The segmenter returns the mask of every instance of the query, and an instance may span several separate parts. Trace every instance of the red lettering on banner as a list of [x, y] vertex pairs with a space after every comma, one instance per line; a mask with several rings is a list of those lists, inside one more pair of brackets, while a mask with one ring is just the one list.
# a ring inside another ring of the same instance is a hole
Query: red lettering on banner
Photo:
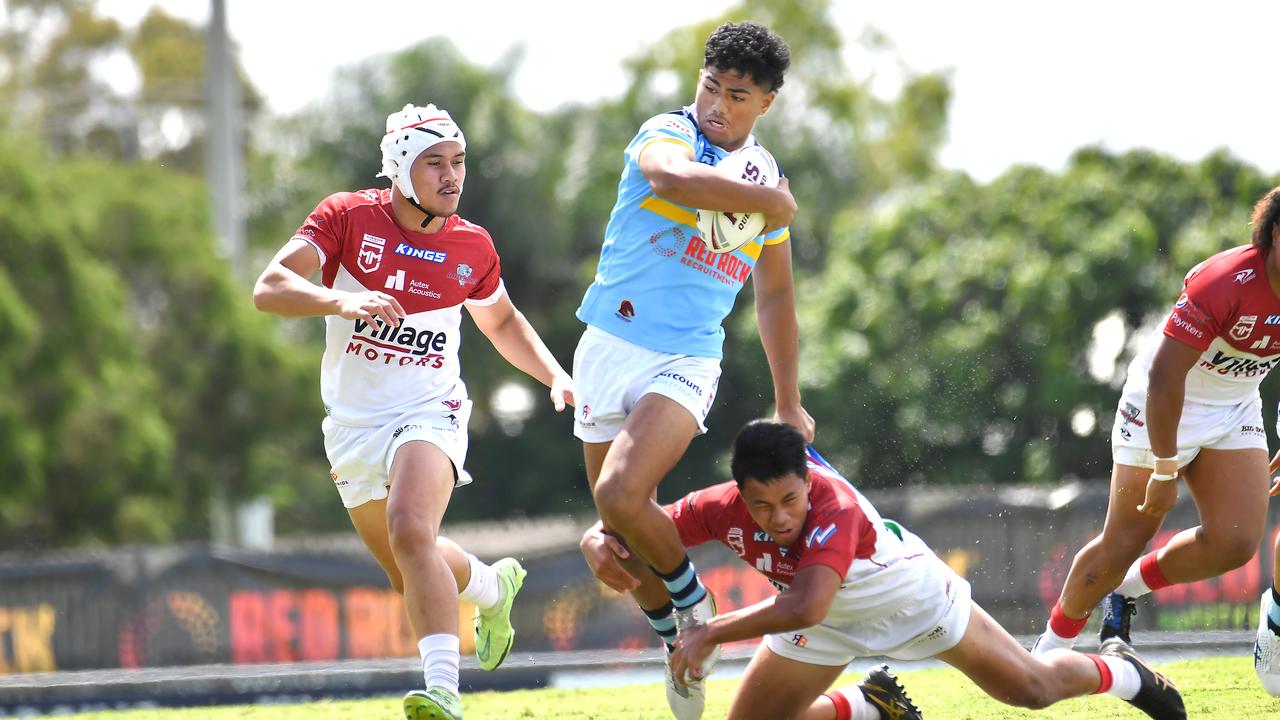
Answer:
[[231, 662], [240, 664], [269, 662], [265, 646], [265, 635], [262, 631], [266, 615], [265, 602], [261, 594], [253, 591], [235, 591], [230, 594], [228, 603]]
[[353, 658], [378, 658], [411, 655], [417, 653], [416, 640], [408, 628], [402, 596], [392, 590], [381, 590], [370, 588], [354, 588], [347, 591], [344, 596], [347, 657]]
[[297, 659], [293, 649], [297, 631], [293, 615], [295, 605], [292, 591], [287, 590], [274, 590], [267, 595], [267, 623], [264, 629], [268, 637], [268, 651], [272, 662], [290, 662]]
[[237, 663], [288, 662], [298, 660], [326, 660], [340, 657], [338, 601], [333, 592], [325, 589], [313, 589], [301, 591], [279, 589], [266, 592], [239, 590], [229, 595], [229, 629], [231, 662]]
[[298, 646], [298, 657], [302, 660], [331, 660], [339, 657], [340, 645], [338, 604], [333, 592], [321, 589], [315, 589], [302, 592], [298, 603], [299, 613], [298, 627], [299, 631]]
[[1260, 554], [1256, 553], [1253, 557], [1242, 566], [1226, 573], [1220, 577], [1219, 583], [1223, 601], [1238, 603], [1251, 603], [1257, 600], [1261, 590]]

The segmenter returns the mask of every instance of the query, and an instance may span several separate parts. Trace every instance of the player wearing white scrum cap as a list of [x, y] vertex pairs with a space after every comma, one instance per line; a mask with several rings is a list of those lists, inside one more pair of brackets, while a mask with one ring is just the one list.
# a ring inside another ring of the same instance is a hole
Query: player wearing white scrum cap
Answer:
[[[557, 412], [573, 402], [572, 381], [504, 291], [497, 250], [487, 230], [456, 215], [466, 175], [464, 134], [448, 113], [437, 107], [408, 105], [387, 117], [380, 176], [392, 179], [392, 188], [337, 193], [323, 200], [269, 264], [253, 290], [258, 309], [286, 316], [326, 316], [326, 348], [321, 367], [321, 392], [327, 415], [322, 424], [331, 477], [360, 537], [404, 597], [406, 610], [422, 656], [425, 689], [410, 691], [403, 701], [406, 718], [461, 719], [458, 679], [457, 603], [460, 597], [475, 604], [476, 655], [482, 669], [494, 669], [508, 656], [514, 637], [509, 611], [526, 573], [512, 557], [487, 566], [437, 533], [454, 488], [472, 482], [464, 467], [471, 402], [459, 370], [460, 319], [463, 306], [502, 356], [547, 386]], [[307, 280], [320, 270], [321, 284]]]

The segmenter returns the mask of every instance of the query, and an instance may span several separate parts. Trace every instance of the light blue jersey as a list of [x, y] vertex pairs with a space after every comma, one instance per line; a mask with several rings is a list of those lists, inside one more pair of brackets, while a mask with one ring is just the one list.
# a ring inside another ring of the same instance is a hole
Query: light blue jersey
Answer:
[[[713, 166], [730, 153], [710, 143], [699, 130], [692, 105], [681, 110], [659, 115], [645, 122], [625, 150], [625, 161], [616, 200], [607, 226], [596, 275], [576, 313], [580, 320], [630, 342], [655, 351], [721, 359], [724, 333], [721, 325], [765, 246], [785, 242], [790, 236], [786, 227], [757, 238], [732, 253], [712, 254], [697, 234], [695, 210], [655, 197], [637, 162], [643, 150], [654, 142], [671, 142], [690, 148], [696, 161]], [[752, 135], [745, 144], [757, 144]]]

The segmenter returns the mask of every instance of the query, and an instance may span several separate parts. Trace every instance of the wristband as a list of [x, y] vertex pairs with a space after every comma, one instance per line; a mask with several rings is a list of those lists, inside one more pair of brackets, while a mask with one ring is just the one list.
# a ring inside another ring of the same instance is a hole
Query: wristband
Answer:
[[1164, 482], [1172, 481], [1178, 478], [1178, 473], [1166, 474], [1152, 472], [1149, 479]]
[[1155, 462], [1166, 461], [1176, 461], [1180, 458], [1176, 455], [1171, 457], [1158, 457], [1153, 454], [1153, 458]]

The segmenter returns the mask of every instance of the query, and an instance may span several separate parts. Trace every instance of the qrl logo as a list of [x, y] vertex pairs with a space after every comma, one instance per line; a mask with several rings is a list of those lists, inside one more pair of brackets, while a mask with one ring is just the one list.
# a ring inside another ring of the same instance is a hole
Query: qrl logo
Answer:
[[1243, 316], [1239, 317], [1238, 321], [1231, 329], [1230, 334], [1233, 339], [1239, 340], [1243, 340], [1249, 337], [1253, 330], [1257, 320], [1257, 315]]
[[386, 242], [385, 239], [365, 233], [358, 254], [358, 268], [366, 273], [371, 273], [379, 269]]

